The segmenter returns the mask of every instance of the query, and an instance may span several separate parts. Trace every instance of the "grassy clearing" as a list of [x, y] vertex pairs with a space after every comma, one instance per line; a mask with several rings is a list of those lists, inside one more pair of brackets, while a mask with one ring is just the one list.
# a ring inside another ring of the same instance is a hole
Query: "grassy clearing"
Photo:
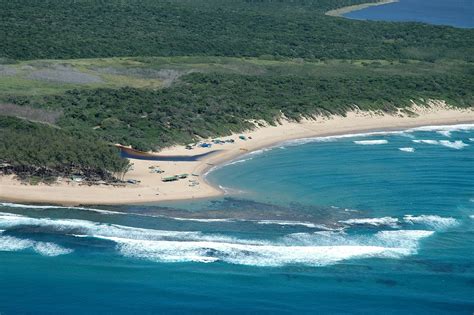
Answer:
[[[4, 72], [0, 72], [0, 98], [6, 99], [10, 96], [37, 96], [63, 93], [68, 90], [76, 88], [85, 89], [130, 87], [134, 88], [157, 89], [167, 87], [176, 82], [182, 77], [194, 72], [204, 73], [231, 74], [254, 76], [284, 76], [288, 75], [317, 77], [322, 78], [327, 77], [373, 75], [402, 75], [447, 74], [466, 73], [474, 68], [472, 63], [460, 61], [439, 61], [431, 63], [409, 60], [396, 61], [378, 60], [330, 60], [310, 62], [300, 59], [248, 58], [214, 57], [132, 57], [130, 58], [105, 58], [89, 59], [24, 61], [9, 65]], [[94, 79], [89, 82], [88, 77]]]

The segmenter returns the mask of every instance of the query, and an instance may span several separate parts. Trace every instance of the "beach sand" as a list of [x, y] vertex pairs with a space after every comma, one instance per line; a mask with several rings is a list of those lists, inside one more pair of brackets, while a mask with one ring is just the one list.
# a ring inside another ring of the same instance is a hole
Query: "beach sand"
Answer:
[[[392, 115], [369, 112], [349, 112], [346, 117], [339, 116], [323, 117], [312, 120], [304, 120], [299, 123], [283, 120], [279, 125], [262, 127], [242, 134], [253, 139], [245, 140], [238, 139], [238, 135], [223, 137], [219, 139], [235, 139], [235, 143], [228, 143], [221, 145], [215, 145], [211, 148], [196, 148], [188, 151], [184, 146], [176, 146], [162, 150], [159, 155], [194, 155], [216, 150], [217, 152], [198, 161], [184, 162], [171, 162], [136, 160], [132, 159], [133, 169], [125, 175], [125, 179], [131, 179], [140, 180], [139, 184], [131, 184], [124, 187], [115, 187], [104, 185], [87, 186], [76, 182], [53, 184], [26, 185], [16, 180], [11, 176], [0, 176], [0, 200], [14, 202], [58, 204], [71, 206], [77, 205], [133, 204], [212, 197], [222, 195], [221, 190], [208, 184], [204, 175], [213, 167], [224, 163], [252, 151], [277, 144], [284, 141], [301, 138], [356, 133], [380, 130], [398, 130], [413, 127], [428, 125], [445, 125], [465, 123], [474, 123], [474, 109], [451, 109], [441, 102], [434, 102], [431, 107], [412, 107], [417, 116], [408, 116], [400, 113]], [[161, 178], [185, 173], [198, 175], [172, 182], [162, 182]], [[163, 174], [151, 173], [149, 167], [158, 165], [164, 172]], [[191, 185], [190, 180], [198, 181], [199, 185]]]

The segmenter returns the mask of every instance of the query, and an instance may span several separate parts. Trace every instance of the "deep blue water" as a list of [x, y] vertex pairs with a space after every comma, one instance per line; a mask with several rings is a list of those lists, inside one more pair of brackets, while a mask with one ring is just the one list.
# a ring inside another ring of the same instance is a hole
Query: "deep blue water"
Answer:
[[438, 25], [448, 25], [463, 28], [474, 28], [474, 1], [470, 0], [401, 0], [398, 2], [379, 6], [375, 6], [360, 10], [351, 12], [344, 15], [346, 17], [355, 19], [404, 22], [420, 22]]
[[194, 313], [213, 314], [272, 313], [313, 314], [317, 313], [360, 314], [377, 313], [390, 314], [473, 314], [474, 303], [474, 125], [343, 137], [306, 139], [282, 144], [272, 149], [252, 153], [210, 173], [207, 179], [223, 186], [230, 193], [223, 198], [152, 205], [76, 208], [33, 206], [3, 203], [0, 207], [0, 314], [45, 313], [91, 314], [98, 313]]

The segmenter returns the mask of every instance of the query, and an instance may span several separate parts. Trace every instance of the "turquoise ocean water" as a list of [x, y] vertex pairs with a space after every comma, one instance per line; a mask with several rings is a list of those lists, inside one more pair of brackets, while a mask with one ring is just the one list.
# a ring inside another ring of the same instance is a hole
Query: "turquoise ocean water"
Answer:
[[402, 22], [420, 22], [439, 25], [446, 25], [463, 28], [474, 28], [474, 1], [470, 0], [400, 0], [399, 2], [378, 6], [371, 7], [361, 10], [348, 13], [343, 16], [354, 19], [369, 20], [389, 21]]
[[105, 207], [69, 208], [0, 203], [0, 314], [45, 313], [83, 314], [158, 313], [169, 314], [190, 312], [206, 314], [278, 313], [315, 314], [319, 313], [360, 314], [473, 314], [474, 303], [474, 124], [456, 126], [421, 128], [399, 132], [388, 132], [297, 140], [246, 155], [210, 173], [207, 180], [222, 186], [229, 194], [218, 199], [150, 205]]

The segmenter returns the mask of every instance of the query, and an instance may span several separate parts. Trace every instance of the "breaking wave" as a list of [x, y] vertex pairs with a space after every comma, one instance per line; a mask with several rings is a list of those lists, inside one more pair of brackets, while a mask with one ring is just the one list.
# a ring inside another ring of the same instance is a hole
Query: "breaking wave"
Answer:
[[63, 206], [43, 205], [30, 205], [22, 204], [10, 203], [2, 202], [1, 204], [0, 202], [0, 207], [18, 208], [35, 209], [73, 209], [77, 210], [90, 211], [105, 214], [125, 214], [121, 212], [105, 210], [93, 208], [79, 207], [67, 207]]
[[398, 227], [398, 222], [400, 221], [396, 218], [390, 217], [384, 217], [380, 218], [366, 218], [352, 219], [340, 221], [339, 222], [344, 224], [355, 225], [361, 225], [382, 226], [387, 226], [395, 228]]
[[318, 224], [310, 222], [291, 221], [273, 220], [260, 220], [258, 221], [253, 221], [258, 224], [265, 225], [271, 225], [292, 226], [303, 226], [305, 227], [318, 229], [330, 231], [333, 230], [340, 230], [338, 229], [334, 229], [321, 224]]
[[459, 224], [458, 220], [451, 217], [442, 217], [435, 215], [421, 215], [419, 216], [407, 215], [403, 217], [404, 221], [411, 224], [422, 224], [426, 226], [430, 227], [436, 230], [442, 230], [456, 226]]
[[280, 266], [290, 264], [300, 264], [316, 266], [322, 266], [349, 259], [374, 257], [383, 258], [399, 258], [413, 253], [412, 249], [402, 248], [390, 248], [378, 246], [304, 246], [262, 245], [247, 245], [236, 243], [210, 242], [202, 241], [190, 242], [168, 241], [143, 241], [118, 238], [107, 238], [118, 244], [118, 249], [124, 256], [151, 260], [161, 262], [212, 262], [221, 261], [234, 264], [257, 266]]
[[435, 145], [441, 145], [449, 148], [458, 149], [458, 150], [470, 145], [460, 140], [453, 141], [443, 140], [411, 140], [415, 143], [421, 143]]
[[450, 136], [451, 138], [451, 131], [449, 130], [439, 130], [441, 131], [437, 131], [437, 133], [449, 138]]
[[360, 133], [348, 134], [329, 136], [302, 138], [293, 140], [289, 140], [282, 143], [283, 145], [288, 146], [294, 146], [301, 145], [314, 142], [332, 142], [341, 139], [360, 137], [378, 136], [389, 135], [402, 135], [406, 132], [402, 131], [373, 131], [375, 132]]
[[354, 141], [355, 144], [364, 145], [373, 145], [386, 144], [389, 142], [386, 140], [361, 140], [357, 141]]
[[452, 132], [461, 131], [466, 131], [473, 130], [474, 128], [474, 124], [459, 124], [455, 125], [439, 125], [425, 126], [413, 128], [406, 130], [407, 132], [426, 131], [435, 131], [439, 132], [446, 131]]
[[22, 239], [10, 236], [0, 235], [0, 251], [19, 251], [24, 250], [31, 249], [40, 254], [44, 256], [48, 256], [52, 257], [71, 253], [74, 250], [65, 248], [53, 243], [47, 242], [40, 242], [27, 239]]
[[406, 152], [411, 152], [409, 153], [415, 152], [415, 148], [411, 147], [403, 147], [398, 149], [401, 151]]
[[[119, 253], [127, 257], [137, 258], [163, 262], [211, 262], [220, 261], [228, 263], [258, 266], [280, 266], [288, 264], [300, 264], [316, 266], [326, 265], [349, 259], [377, 257], [378, 258], [398, 258], [416, 253], [419, 240], [432, 234], [434, 232], [416, 230], [382, 231], [374, 234], [361, 236], [349, 236], [342, 232], [322, 231], [311, 233], [302, 233], [290, 234], [274, 240], [240, 238], [218, 234], [209, 234], [191, 231], [171, 231], [147, 229], [82, 220], [38, 218], [0, 213], [0, 228], [7, 229], [14, 227], [31, 225], [78, 237], [91, 237], [114, 242]], [[0, 235], [0, 247], [4, 250], [21, 250], [30, 248], [43, 255], [52, 256], [70, 253], [72, 250], [61, 247], [53, 243], [39, 242]]]

